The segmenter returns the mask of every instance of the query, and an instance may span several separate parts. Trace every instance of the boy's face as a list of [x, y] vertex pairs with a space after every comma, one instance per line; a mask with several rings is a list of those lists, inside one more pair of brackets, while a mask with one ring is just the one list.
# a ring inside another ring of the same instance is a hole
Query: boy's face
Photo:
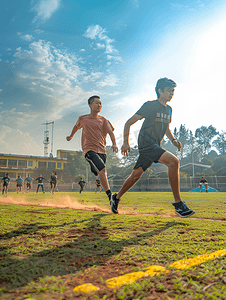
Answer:
[[166, 87], [165, 86], [164, 91], [163, 93], [161, 89], [159, 89], [160, 97], [165, 99], [166, 101], [170, 101], [172, 98], [173, 97], [175, 88], [173, 87]]
[[91, 110], [98, 113], [101, 111], [102, 105], [101, 100], [99, 98], [95, 98], [92, 104], [89, 104]]

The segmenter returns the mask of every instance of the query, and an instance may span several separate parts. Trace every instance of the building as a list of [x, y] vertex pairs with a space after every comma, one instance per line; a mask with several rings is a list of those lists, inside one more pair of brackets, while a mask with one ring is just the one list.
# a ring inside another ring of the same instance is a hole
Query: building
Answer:
[[75, 154], [83, 156], [83, 152], [82, 151], [66, 150], [59, 149], [58, 151], [57, 149], [57, 157], [60, 158], [64, 158], [66, 159], [70, 156], [68, 155], [72, 155]]
[[0, 178], [5, 176], [6, 173], [9, 173], [9, 178], [10, 176], [11, 180], [15, 180], [18, 176], [21, 176], [24, 180], [28, 175], [29, 174], [33, 175], [31, 174], [38, 168], [44, 168], [51, 171], [53, 170], [57, 171], [58, 170], [63, 170], [65, 167], [67, 163], [67, 158], [50, 157], [34, 156], [21, 155], [5, 154], [0, 154]]

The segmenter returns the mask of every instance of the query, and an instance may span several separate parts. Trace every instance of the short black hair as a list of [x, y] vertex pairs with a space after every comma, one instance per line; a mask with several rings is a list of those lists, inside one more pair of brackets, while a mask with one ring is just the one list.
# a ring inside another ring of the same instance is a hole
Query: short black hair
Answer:
[[165, 77], [163, 78], [161, 78], [157, 81], [155, 89], [158, 99], [160, 96], [158, 89], [159, 90], [160, 88], [163, 93], [165, 88], [166, 87], [176, 87], [176, 83], [172, 80]]
[[88, 99], [88, 104], [92, 104], [95, 98], [101, 99], [100, 98], [100, 97], [96, 95], [92, 96]]

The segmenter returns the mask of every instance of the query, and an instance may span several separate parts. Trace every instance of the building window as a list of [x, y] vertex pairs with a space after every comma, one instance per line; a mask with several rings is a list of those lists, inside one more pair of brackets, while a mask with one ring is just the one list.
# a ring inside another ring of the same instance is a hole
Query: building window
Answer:
[[7, 161], [6, 159], [0, 159], [0, 166], [5, 167], [6, 167]]
[[56, 163], [54, 162], [48, 162], [48, 169], [50, 169], [54, 170], [56, 167]]
[[27, 167], [27, 161], [25, 160], [18, 160], [18, 167]]
[[63, 163], [63, 168], [65, 169], [67, 167], [67, 163]]
[[33, 166], [33, 161], [28, 161], [28, 166], [31, 167]]
[[62, 165], [63, 164], [58, 162], [57, 164], [57, 168], [60, 169], [61, 169]]
[[47, 164], [48, 163], [39, 161], [38, 163], [38, 167], [42, 168], [46, 168]]
[[8, 163], [8, 167], [17, 167], [17, 160], [10, 160], [9, 158]]

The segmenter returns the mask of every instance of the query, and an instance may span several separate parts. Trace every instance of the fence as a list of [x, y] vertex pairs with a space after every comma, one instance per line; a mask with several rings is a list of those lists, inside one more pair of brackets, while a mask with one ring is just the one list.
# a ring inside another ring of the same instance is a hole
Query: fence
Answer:
[[[170, 191], [171, 189], [168, 178], [141, 178], [129, 191]], [[219, 191], [226, 192], [226, 176], [206, 176], [205, 178], [208, 182], [209, 186]], [[198, 187], [201, 177], [194, 177], [180, 177], [180, 191], [189, 191]], [[75, 191], [75, 192], [79, 191], [79, 187], [77, 182], [75, 183], [57, 183], [57, 189], [61, 192], [70, 192]], [[109, 184], [112, 191], [118, 191], [124, 183], [125, 179], [116, 180], [115, 178], [109, 180]], [[89, 181], [86, 185], [84, 189], [86, 191], [95, 191], [96, 185], [94, 181]], [[10, 183], [9, 191], [16, 191], [16, 183]], [[50, 191], [50, 183], [44, 183], [44, 187], [46, 192]], [[32, 186], [31, 193], [36, 191], [37, 184], [33, 184]], [[24, 191], [26, 188], [25, 184]]]

